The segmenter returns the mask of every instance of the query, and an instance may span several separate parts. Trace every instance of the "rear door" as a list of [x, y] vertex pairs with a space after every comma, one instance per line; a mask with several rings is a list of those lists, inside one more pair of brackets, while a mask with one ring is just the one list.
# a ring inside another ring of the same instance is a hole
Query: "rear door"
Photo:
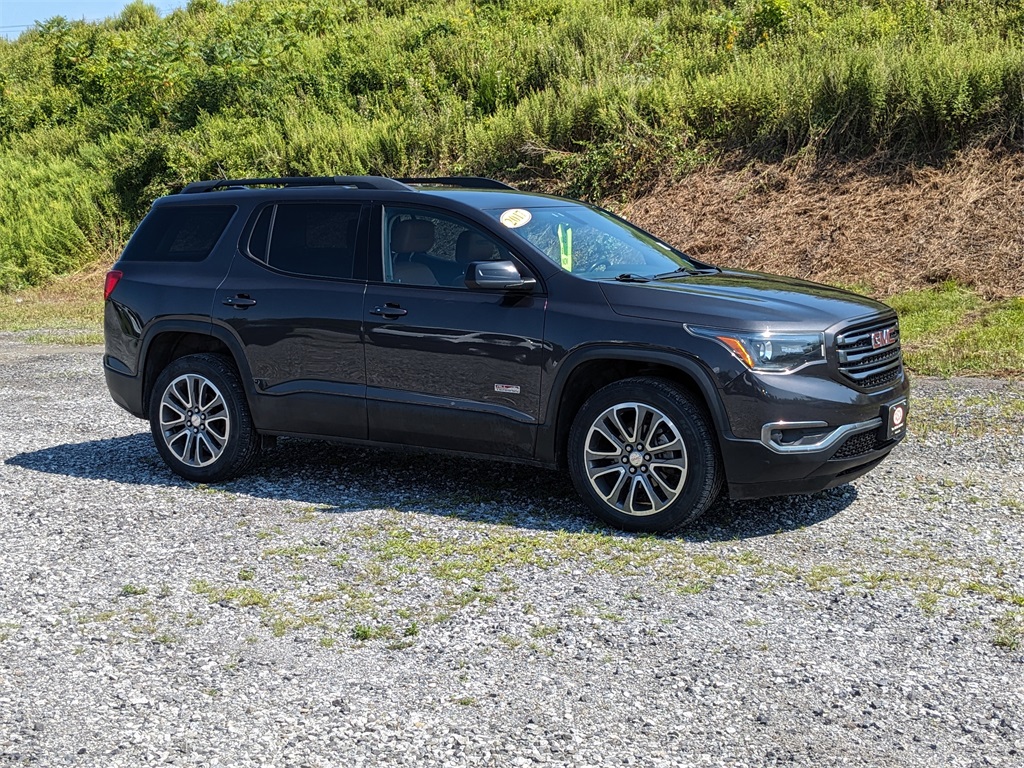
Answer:
[[370, 440], [524, 458], [532, 457], [540, 404], [541, 368], [546, 357], [543, 340], [546, 299], [539, 285], [530, 293], [508, 293], [468, 289], [462, 279], [469, 261], [516, 258], [497, 237], [475, 224], [448, 213], [410, 206], [385, 206], [375, 212], [374, 236], [370, 242], [371, 274], [364, 305], [369, 433]]
[[354, 438], [367, 437], [365, 398], [366, 384], [361, 335], [365, 281], [365, 210], [359, 202], [305, 201], [269, 204], [256, 211], [214, 303], [215, 320], [230, 329], [244, 349], [256, 395], [252, 406], [257, 429], [268, 432]]

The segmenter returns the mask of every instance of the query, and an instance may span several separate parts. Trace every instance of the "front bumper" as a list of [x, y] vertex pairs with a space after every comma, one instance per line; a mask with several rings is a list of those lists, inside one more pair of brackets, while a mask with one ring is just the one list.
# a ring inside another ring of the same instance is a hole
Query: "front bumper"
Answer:
[[[741, 419], [745, 433], [739, 436], [734, 432], [723, 437], [720, 444], [725, 469], [728, 495], [735, 500], [781, 495], [813, 493], [849, 482], [876, 467], [906, 435], [904, 418], [909, 397], [909, 381], [904, 376], [891, 387], [876, 393], [857, 392], [834, 381], [808, 380], [797, 377], [772, 380], [792, 388], [768, 387], [764, 381], [748, 380], [759, 385], [758, 397], [752, 396], [749, 388], [742, 399]], [[893, 416], [897, 406], [901, 406], [894, 429]]]
[[880, 441], [878, 430], [850, 435], [838, 444], [824, 450], [798, 453], [776, 453], [758, 441], [738, 440], [724, 440], [723, 445], [723, 457], [726, 467], [728, 496], [734, 499], [749, 499], [780, 495], [805, 494], [825, 490], [851, 481], [871, 470], [881, 462], [901, 440], [904, 435], [889, 441]]

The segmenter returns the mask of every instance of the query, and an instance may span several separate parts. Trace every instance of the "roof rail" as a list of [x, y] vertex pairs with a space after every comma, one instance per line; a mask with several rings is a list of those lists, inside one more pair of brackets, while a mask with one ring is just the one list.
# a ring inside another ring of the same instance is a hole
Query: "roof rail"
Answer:
[[456, 186], [468, 188], [483, 189], [515, 190], [515, 188], [496, 180], [488, 178], [471, 176], [462, 177], [452, 176], [444, 177], [424, 177], [400, 178], [395, 180], [405, 184], [432, 184], [450, 186]]
[[181, 190], [181, 194], [201, 193], [230, 187], [267, 186], [344, 186], [360, 189], [413, 191], [408, 185], [392, 178], [376, 176], [325, 176], [321, 177], [280, 177], [212, 180], [193, 182], [187, 185]]

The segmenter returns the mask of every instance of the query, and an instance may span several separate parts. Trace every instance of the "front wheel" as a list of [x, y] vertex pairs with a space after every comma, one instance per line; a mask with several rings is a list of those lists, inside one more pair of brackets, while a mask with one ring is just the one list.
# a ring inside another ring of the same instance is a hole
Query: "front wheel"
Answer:
[[181, 477], [194, 482], [219, 482], [241, 474], [252, 464], [259, 452], [260, 438], [254, 429], [244, 391], [235, 369], [227, 359], [219, 355], [204, 353], [181, 357], [171, 362], [157, 378], [150, 398], [149, 413], [151, 430], [157, 449], [168, 466]]
[[568, 457], [571, 476], [578, 493], [599, 518], [615, 527], [637, 532], [661, 532], [692, 522], [709, 508], [720, 493], [722, 474], [715, 442], [702, 406], [690, 395], [664, 379], [640, 377], [614, 382], [592, 395], [578, 412], [569, 434]]

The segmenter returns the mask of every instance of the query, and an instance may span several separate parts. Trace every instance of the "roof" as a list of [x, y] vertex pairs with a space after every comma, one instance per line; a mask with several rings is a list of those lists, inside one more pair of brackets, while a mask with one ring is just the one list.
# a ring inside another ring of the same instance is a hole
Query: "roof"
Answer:
[[[296, 195], [300, 197], [318, 196], [325, 190], [347, 190], [354, 192], [418, 193], [428, 197], [442, 197], [477, 209], [549, 206], [571, 204], [577, 201], [544, 194], [520, 191], [499, 181], [478, 177], [441, 177], [395, 178], [376, 176], [325, 176], [321, 177], [275, 177], [194, 181], [181, 190], [180, 195], [200, 195], [216, 192], [218, 196], [232, 194], [254, 195], [271, 193], [282, 188], [308, 193]], [[181, 196], [172, 196], [183, 202]]]

